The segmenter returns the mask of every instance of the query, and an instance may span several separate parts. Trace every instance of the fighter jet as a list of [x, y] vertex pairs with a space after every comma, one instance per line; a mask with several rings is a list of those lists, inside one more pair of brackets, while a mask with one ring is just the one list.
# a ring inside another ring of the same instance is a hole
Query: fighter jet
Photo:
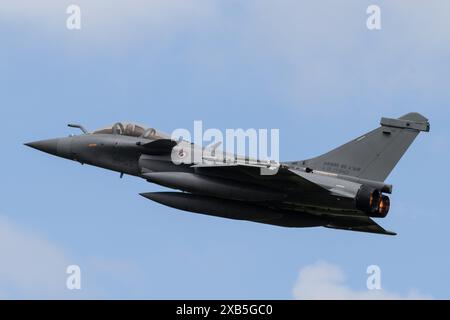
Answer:
[[[178, 190], [177, 192], [163, 192], [141, 193], [143, 197], [176, 209], [225, 218], [250, 221], [285, 227], [321, 227], [391, 235], [397, 234], [384, 229], [371, 218], [386, 218], [390, 208], [390, 198], [385, 194], [391, 194], [393, 187], [384, 181], [419, 133], [431, 130], [428, 119], [418, 113], [409, 113], [397, 119], [382, 117], [379, 127], [348, 142], [322, 155], [305, 160], [286, 162], [260, 161], [227, 154], [223, 157], [214, 156], [216, 146], [208, 149], [184, 140], [175, 140], [169, 135], [157, 130], [132, 123], [119, 123], [89, 133], [82, 125], [69, 124], [70, 127], [79, 128], [83, 134], [66, 137], [32, 142], [25, 145], [56, 156], [99, 167], [142, 178], [152, 183]], [[189, 155], [200, 150], [202, 155], [200, 162], [184, 161]], [[265, 170], [275, 170], [270, 174], [261, 174]]]

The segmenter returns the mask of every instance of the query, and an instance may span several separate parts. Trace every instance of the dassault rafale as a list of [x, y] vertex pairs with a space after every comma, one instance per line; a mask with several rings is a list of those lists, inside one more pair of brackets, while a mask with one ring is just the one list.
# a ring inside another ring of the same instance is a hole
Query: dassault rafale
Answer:
[[[385, 218], [389, 211], [392, 185], [385, 183], [387, 177], [419, 133], [430, 131], [430, 125], [427, 119], [418, 113], [409, 113], [397, 119], [382, 117], [379, 127], [359, 137], [320, 156], [298, 161], [282, 162], [255, 160], [232, 154], [215, 155], [215, 145], [199, 163], [186, 160], [192, 154], [200, 150], [204, 154], [204, 147], [181, 139], [175, 140], [169, 135], [152, 128], [148, 128], [132, 123], [119, 123], [89, 133], [82, 125], [69, 124], [70, 127], [79, 128], [83, 134], [26, 143], [29, 147], [60, 157], [99, 167], [142, 178], [156, 184], [178, 190], [174, 192], [163, 192], [141, 193], [143, 197], [177, 209], [219, 217], [256, 222], [285, 227], [322, 227], [392, 235], [397, 234], [381, 227], [371, 218]], [[262, 174], [264, 170], [273, 172], [269, 174]]]

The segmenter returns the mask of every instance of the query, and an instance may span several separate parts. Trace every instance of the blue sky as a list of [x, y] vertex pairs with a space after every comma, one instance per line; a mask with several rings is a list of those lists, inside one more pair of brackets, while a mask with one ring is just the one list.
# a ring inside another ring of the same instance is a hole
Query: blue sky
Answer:
[[[450, 298], [448, 248], [450, 219], [447, 202], [449, 147], [450, 26], [448, 20], [450, 4], [445, 1], [353, 1], [236, 1], [193, 0], [115, 1], [19, 1], [5, 0], [0, 5], [0, 103], [3, 182], [0, 186], [0, 298], [253, 298], [282, 298], [327, 297], [322, 293], [334, 290], [343, 297], [365, 297], [367, 265], [375, 264], [381, 267], [384, 296]], [[289, 229], [191, 214], [167, 208], [140, 197], [138, 193], [163, 189], [133, 177], [119, 178], [118, 174], [56, 158], [22, 146], [23, 142], [72, 134], [65, 124], [78, 121], [91, 130], [121, 120], [137, 121], [170, 132], [177, 128], [192, 128], [194, 120], [201, 120], [208, 128], [280, 128], [281, 160], [304, 159], [327, 151], [377, 126], [381, 116], [396, 117], [416, 110], [431, 119], [431, 133], [421, 134], [387, 180], [394, 185], [391, 212], [380, 224], [399, 235], [392, 237], [316, 228]], [[67, 291], [65, 269], [68, 264], [78, 264], [82, 271], [82, 291]], [[74, 2], [82, 8], [82, 30], [66, 30], [66, 7]], [[382, 14], [382, 30], [370, 32], [366, 27], [366, 7], [378, 3]]]

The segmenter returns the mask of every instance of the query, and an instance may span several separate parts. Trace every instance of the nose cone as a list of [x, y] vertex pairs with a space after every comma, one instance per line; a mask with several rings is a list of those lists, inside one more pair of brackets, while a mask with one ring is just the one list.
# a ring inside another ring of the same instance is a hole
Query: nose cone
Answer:
[[60, 140], [61, 139], [50, 139], [46, 140], [42, 140], [33, 142], [25, 143], [25, 145], [44, 152], [54, 155], [59, 155], [58, 152], [58, 144]]

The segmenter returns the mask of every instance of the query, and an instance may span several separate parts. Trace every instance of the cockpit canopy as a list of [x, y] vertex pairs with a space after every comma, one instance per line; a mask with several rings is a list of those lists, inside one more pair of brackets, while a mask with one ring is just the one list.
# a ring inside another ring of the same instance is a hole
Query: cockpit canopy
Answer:
[[150, 139], [166, 139], [170, 138], [170, 136], [153, 128], [147, 128], [141, 125], [135, 123], [125, 122], [118, 122], [114, 124], [114, 125], [99, 129], [94, 131], [92, 134], [115, 134], [128, 136], [139, 137]]

